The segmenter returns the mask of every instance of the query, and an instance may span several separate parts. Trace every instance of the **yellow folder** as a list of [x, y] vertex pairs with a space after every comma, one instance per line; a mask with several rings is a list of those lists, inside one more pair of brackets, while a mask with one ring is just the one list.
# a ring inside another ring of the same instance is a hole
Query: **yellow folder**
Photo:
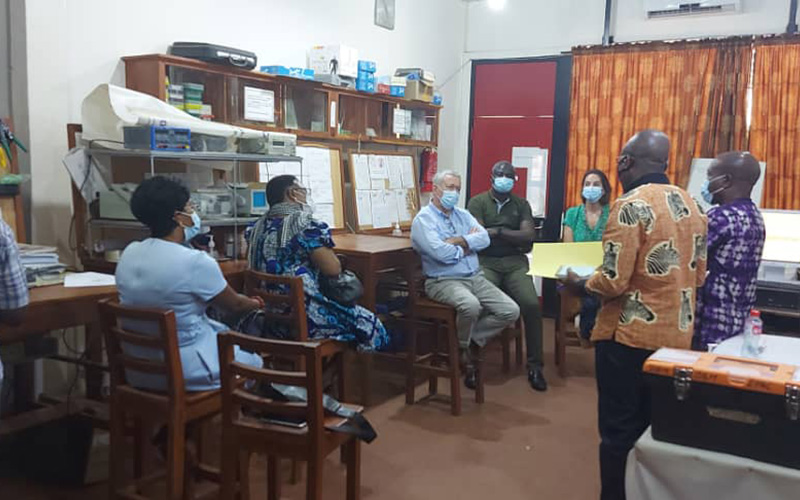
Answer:
[[603, 260], [602, 242], [586, 242], [584, 243], [535, 243], [533, 247], [530, 274], [539, 277], [556, 279], [559, 269], [563, 267], [569, 267], [585, 269], [601, 267]]

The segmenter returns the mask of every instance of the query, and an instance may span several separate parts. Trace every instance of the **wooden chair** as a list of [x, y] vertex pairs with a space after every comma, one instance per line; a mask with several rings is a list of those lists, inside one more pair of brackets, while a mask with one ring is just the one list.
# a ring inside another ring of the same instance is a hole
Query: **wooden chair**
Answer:
[[[298, 277], [280, 276], [259, 272], [252, 270], [246, 270], [244, 277], [244, 294], [250, 296], [259, 296], [264, 302], [266, 307], [265, 311], [268, 319], [289, 328], [294, 340], [304, 342], [308, 340], [308, 325], [305, 304], [304, 290], [302, 278]], [[286, 292], [278, 291], [282, 289]]]
[[516, 368], [519, 369], [523, 363], [523, 323], [521, 318], [517, 318], [519, 319], [511, 326], [503, 330], [500, 335], [496, 338], [501, 344], [503, 359], [503, 373], [508, 374], [510, 371], [510, 361], [511, 357], [510, 352], [510, 347], [513, 340], [515, 347], [515, 358]]
[[581, 307], [581, 299], [570, 293], [563, 288], [558, 291], [560, 300], [559, 311], [559, 315], [557, 319], [555, 331], [555, 362], [558, 367], [558, 373], [562, 378], [566, 377], [566, 347], [571, 346], [581, 347], [584, 344], [581, 343], [579, 330], [575, 327], [575, 318], [579, 315]]
[[[308, 322], [305, 305], [304, 288], [302, 278], [294, 277], [280, 276], [249, 270], [244, 275], [244, 293], [249, 296], [258, 296], [264, 301], [266, 308], [265, 313], [268, 320], [272, 323], [282, 325], [289, 329], [293, 341], [302, 342], [309, 342]], [[344, 373], [344, 352], [347, 348], [343, 343], [335, 342], [337, 349], [329, 348], [326, 353], [330, 352], [334, 365], [332, 371], [326, 373], [337, 378], [337, 396], [340, 401], [348, 401]], [[302, 359], [299, 359], [297, 369], [302, 368]]]
[[[250, 455], [255, 451], [268, 454], [268, 499], [278, 500], [280, 496], [279, 456], [308, 462], [307, 499], [318, 500], [322, 498], [322, 470], [324, 459], [334, 451], [341, 448], [347, 465], [347, 500], [360, 499], [360, 443], [354, 436], [328, 430], [344, 423], [342, 418], [326, 417], [323, 411], [323, 377], [322, 360], [339, 352], [340, 348], [335, 342], [325, 341], [310, 343], [258, 339], [233, 332], [220, 334], [218, 340], [221, 371], [223, 410], [222, 444], [222, 500], [233, 500], [236, 489], [237, 465], [240, 479], [239, 488], [244, 499], [249, 498], [248, 473]], [[273, 383], [304, 387], [307, 391], [307, 403], [286, 402], [268, 398], [249, 391], [240, 383], [244, 380], [253, 382], [259, 385]], [[303, 359], [303, 369], [287, 371], [272, 367], [257, 369], [234, 361], [234, 346], [261, 354], [272, 361], [282, 358]], [[269, 422], [254, 416], [252, 412], [265, 412], [272, 419], [287, 419], [306, 423], [302, 428]], [[360, 412], [359, 407], [350, 407]]]
[[[185, 388], [174, 313], [170, 311], [130, 308], [108, 299], [99, 302], [100, 318], [105, 337], [111, 378], [110, 411], [110, 498], [142, 499], [141, 488], [166, 477], [166, 498], [176, 500], [193, 497], [192, 475], [211, 481], [219, 481], [219, 471], [201, 463], [201, 446], [198, 442], [197, 467], [188, 467], [194, 457], [187, 457], [186, 440], [187, 427], [194, 427], [218, 414], [222, 407], [220, 391], [187, 392]], [[166, 471], [144, 476], [144, 451], [148, 437], [145, 431], [165, 422], [168, 429]], [[165, 377], [166, 392], [156, 392], [135, 388], [128, 382], [126, 373], [129, 369], [142, 374]], [[125, 481], [125, 428], [131, 418], [137, 431], [134, 437], [134, 477], [132, 481]], [[151, 350], [155, 354], [146, 358], [135, 356], [123, 350], [123, 344]], [[127, 326], [122, 326], [124, 322], [144, 323], [157, 328], [155, 334], [136, 331]]]
[[[424, 295], [424, 279], [422, 275], [418, 256], [407, 261], [405, 274], [408, 285], [409, 302], [408, 309], [409, 326], [406, 330], [406, 405], [415, 404], [416, 377], [420, 374], [427, 375], [429, 380], [429, 395], [435, 395], [438, 390], [438, 377], [446, 378], [450, 381], [451, 395], [451, 412], [455, 417], [461, 414], [461, 383], [460, 350], [456, 321], [457, 315], [455, 308], [449, 305], [434, 301]], [[475, 399], [478, 404], [484, 403], [484, 388], [482, 355], [478, 357], [476, 369], [476, 382]], [[424, 354], [418, 354], [418, 346], [421, 335], [433, 330], [432, 350]]]

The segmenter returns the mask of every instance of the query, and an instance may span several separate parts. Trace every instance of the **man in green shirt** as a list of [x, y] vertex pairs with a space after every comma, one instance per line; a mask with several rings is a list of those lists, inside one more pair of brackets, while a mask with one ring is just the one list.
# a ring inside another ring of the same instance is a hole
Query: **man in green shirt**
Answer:
[[546, 391], [547, 383], [543, 374], [542, 315], [538, 297], [529, 269], [527, 254], [532, 248], [535, 230], [531, 208], [528, 201], [510, 193], [517, 178], [515, 170], [510, 162], [500, 161], [492, 169], [492, 189], [472, 198], [468, 204], [468, 210], [487, 230], [491, 239], [491, 245], [479, 253], [480, 264], [486, 278], [512, 298], [519, 306], [524, 323], [527, 352], [528, 381], [534, 390]]

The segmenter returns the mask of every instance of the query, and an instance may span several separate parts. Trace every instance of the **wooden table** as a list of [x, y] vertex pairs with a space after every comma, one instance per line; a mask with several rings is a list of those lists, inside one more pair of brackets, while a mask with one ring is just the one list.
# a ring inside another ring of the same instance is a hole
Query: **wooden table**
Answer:
[[410, 239], [406, 237], [400, 237], [359, 234], [335, 234], [333, 239], [335, 244], [334, 251], [347, 257], [347, 266], [360, 277], [364, 288], [364, 295], [360, 302], [367, 309], [374, 312], [376, 308], [377, 282], [377, 274], [382, 271], [402, 267], [405, 261], [413, 252]]
[[[414, 255], [410, 239], [405, 237], [359, 234], [335, 234], [333, 238], [335, 245], [334, 250], [337, 254], [344, 255], [347, 259], [347, 267], [358, 275], [364, 287], [364, 295], [360, 301], [361, 305], [371, 311], [376, 312], [378, 277], [379, 272], [403, 267], [407, 259]], [[360, 355], [361, 364], [361, 398], [360, 403], [366, 406], [371, 406], [371, 397], [370, 382], [372, 378], [373, 365], [375, 355]]]
[[[101, 299], [117, 297], [116, 286], [103, 287], [67, 288], [62, 285], [54, 285], [30, 289], [30, 301], [23, 323], [16, 327], [0, 327], [0, 345], [22, 341], [29, 337], [44, 334], [51, 331], [82, 326], [86, 327], [86, 360], [91, 363], [86, 365], [87, 396], [93, 399], [101, 398], [102, 377], [103, 369], [93, 365], [102, 364], [103, 355], [102, 332], [99, 327], [99, 320], [97, 304]], [[243, 273], [247, 266], [245, 261], [227, 261], [219, 264], [226, 278], [235, 289], [242, 290]]]

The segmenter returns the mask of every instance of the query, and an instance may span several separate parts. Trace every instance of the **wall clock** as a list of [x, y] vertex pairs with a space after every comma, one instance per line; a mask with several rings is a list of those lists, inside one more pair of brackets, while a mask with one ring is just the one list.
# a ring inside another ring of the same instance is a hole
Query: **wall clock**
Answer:
[[393, 31], [395, 27], [395, 0], [375, 0], [375, 10], [374, 21], [376, 25]]

